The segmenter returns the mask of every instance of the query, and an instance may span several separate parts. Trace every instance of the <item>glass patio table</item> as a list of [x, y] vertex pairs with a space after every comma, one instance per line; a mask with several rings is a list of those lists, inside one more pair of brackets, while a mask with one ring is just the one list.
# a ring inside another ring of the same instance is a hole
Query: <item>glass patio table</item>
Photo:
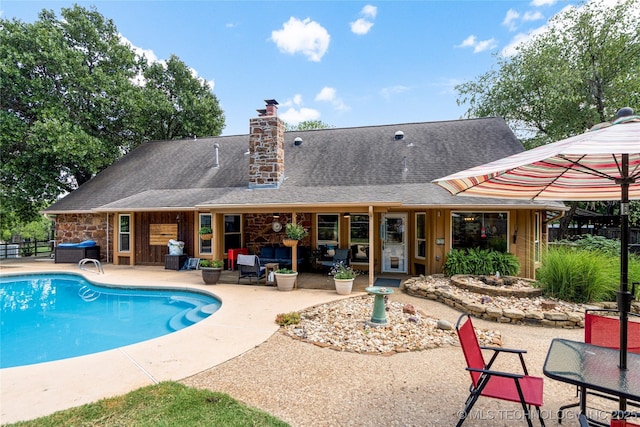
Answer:
[[627, 370], [620, 370], [619, 365], [619, 350], [594, 345], [576, 341], [557, 338], [553, 339], [547, 354], [543, 369], [544, 374], [548, 377], [559, 381], [575, 385], [580, 388], [580, 412], [586, 415], [586, 389], [594, 390], [613, 397], [625, 400], [640, 401], [640, 354], [628, 353]]

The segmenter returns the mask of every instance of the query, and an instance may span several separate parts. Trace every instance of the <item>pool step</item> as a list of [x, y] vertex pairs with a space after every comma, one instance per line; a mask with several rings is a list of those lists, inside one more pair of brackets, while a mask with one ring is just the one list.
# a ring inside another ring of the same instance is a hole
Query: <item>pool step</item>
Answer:
[[171, 298], [172, 302], [184, 303], [192, 306], [174, 315], [169, 321], [169, 327], [174, 331], [179, 330], [198, 322], [204, 319], [219, 308], [216, 304], [207, 304], [195, 298], [184, 297], [180, 296], [180, 297], [175, 296]]

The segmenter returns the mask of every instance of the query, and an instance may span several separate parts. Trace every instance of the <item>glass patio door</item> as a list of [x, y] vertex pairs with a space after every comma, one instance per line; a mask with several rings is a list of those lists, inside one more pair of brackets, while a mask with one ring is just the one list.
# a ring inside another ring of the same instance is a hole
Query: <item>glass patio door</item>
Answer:
[[408, 273], [408, 266], [406, 237], [407, 213], [390, 213], [383, 215], [381, 227], [382, 261], [382, 272], [404, 273]]

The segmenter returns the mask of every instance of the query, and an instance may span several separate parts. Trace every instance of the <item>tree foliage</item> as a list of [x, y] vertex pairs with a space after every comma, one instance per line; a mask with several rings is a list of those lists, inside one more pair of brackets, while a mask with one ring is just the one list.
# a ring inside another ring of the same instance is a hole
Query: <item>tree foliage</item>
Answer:
[[16, 20], [0, 19], [0, 150], [2, 157], [0, 172], [0, 194], [2, 198], [2, 212], [12, 211], [20, 220], [27, 221], [62, 194], [73, 190], [138, 145], [152, 139], [178, 138], [199, 135], [220, 135], [224, 125], [224, 117], [217, 100], [206, 83], [194, 77], [177, 57], [171, 57], [166, 67], [160, 64], [147, 64], [146, 60], [137, 56], [131, 47], [123, 42], [113, 21], [105, 18], [94, 8], [87, 9], [77, 6], [62, 9], [60, 19], [52, 11], [42, 10], [36, 22], [29, 24]]
[[[619, 107], [630, 106], [640, 110], [640, 7], [640, 0], [623, 0], [612, 6], [603, 2], [591, 1], [578, 8], [569, 7], [550, 21], [548, 29], [517, 48], [514, 56], [498, 56], [497, 67], [473, 80], [457, 86], [459, 105], [468, 104], [467, 117], [502, 116], [527, 147], [531, 148], [582, 133], [596, 124], [613, 119]], [[572, 202], [570, 212], [561, 219], [561, 238], [567, 228], [578, 203]], [[631, 220], [639, 218], [637, 212]]]
[[300, 122], [296, 125], [292, 125], [286, 124], [285, 128], [287, 132], [288, 131], [300, 131], [309, 130], [322, 129], [326, 129], [334, 127], [329, 125], [325, 123], [320, 120], [308, 120]]
[[547, 30], [534, 37], [528, 42], [519, 46], [513, 56], [498, 56], [497, 67], [473, 80], [457, 86], [459, 105], [468, 104], [467, 117], [502, 116], [530, 148], [581, 133], [594, 125], [612, 119], [619, 108], [626, 106], [640, 106], [640, 16], [637, 11], [640, 7], [640, 0], [625, 0], [612, 6], [592, 1], [579, 8], [570, 7], [551, 20]]

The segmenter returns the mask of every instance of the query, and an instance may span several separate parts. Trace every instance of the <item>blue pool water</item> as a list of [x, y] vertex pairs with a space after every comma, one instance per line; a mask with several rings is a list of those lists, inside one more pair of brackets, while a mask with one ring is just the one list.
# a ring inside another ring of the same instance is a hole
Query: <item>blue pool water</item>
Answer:
[[202, 320], [220, 308], [221, 303], [218, 299], [201, 293], [173, 290], [115, 288], [95, 285], [80, 276], [72, 274], [31, 274], [25, 275], [0, 277], [0, 368], [20, 366], [68, 358], [107, 350], [139, 342], [171, 333]]

